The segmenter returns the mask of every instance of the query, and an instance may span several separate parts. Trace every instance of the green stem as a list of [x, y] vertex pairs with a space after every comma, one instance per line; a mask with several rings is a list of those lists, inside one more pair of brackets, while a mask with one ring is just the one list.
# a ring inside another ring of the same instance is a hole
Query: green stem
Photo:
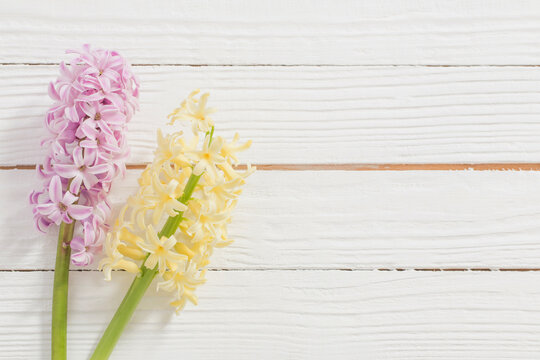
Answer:
[[214, 130], [214, 126], [213, 125], [210, 131], [206, 133], [206, 136], [209, 136], [209, 139], [208, 146], [210, 146], [213, 139]]
[[[123, 300], [101, 338], [90, 360], [104, 360], [108, 359], [121, 335], [127, 324], [131, 318], [137, 306], [158, 272], [156, 268], [150, 269], [143, 265], [140, 275], [135, 278]], [[179, 212], [176, 216], [168, 218], [162, 229], [158, 234], [160, 238], [163, 236], [168, 237], [173, 236], [182, 220], [183, 212]], [[201, 175], [197, 176], [192, 174], [189, 179], [184, 189], [184, 194], [177, 200], [186, 205], [192, 195]]]
[[54, 274], [53, 297], [52, 310], [51, 355], [51, 360], [65, 360], [67, 357], [67, 310], [68, 288], [69, 270], [71, 250], [69, 244], [73, 236], [75, 221], [69, 224], [62, 223], [59, 230], [56, 261]]
[[137, 306], [157, 273], [157, 269], [149, 269], [143, 266], [142, 268], [141, 275], [136, 277], [132, 283], [128, 291], [119, 307], [101, 338], [90, 360], [104, 359], [108, 359], [114, 348], [119, 338], [133, 314]]
[[[168, 218], [165, 224], [162, 229], [158, 234], [160, 238], [163, 236], [168, 237], [172, 236], [176, 231], [178, 227], [182, 220], [183, 212], [179, 212], [176, 216]], [[188, 180], [184, 189], [183, 195], [178, 199], [181, 203], [185, 204], [189, 201], [196, 186], [201, 176], [201, 175], [195, 176], [197, 175], [192, 174]]]

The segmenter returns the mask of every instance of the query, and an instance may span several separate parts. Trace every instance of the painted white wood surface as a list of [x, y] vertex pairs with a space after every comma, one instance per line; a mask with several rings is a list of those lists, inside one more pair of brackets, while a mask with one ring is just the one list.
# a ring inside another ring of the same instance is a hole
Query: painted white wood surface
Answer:
[[[211, 105], [220, 110], [215, 116], [219, 133], [231, 138], [235, 131], [255, 142], [245, 158], [254, 163], [426, 163], [533, 162], [540, 160], [540, 67], [485, 67], [475, 68], [387, 67], [218, 67], [137, 66], [134, 70], [142, 80], [141, 111], [132, 121], [128, 137], [132, 148], [132, 163], [150, 162], [153, 155], [155, 131], [167, 123], [166, 117], [188, 93], [197, 87], [211, 91]], [[43, 151], [39, 146], [39, 138], [43, 136], [42, 119], [51, 102], [47, 95], [47, 83], [58, 76], [57, 66], [2, 66], [0, 72], [0, 163], [5, 165], [34, 164], [42, 161]]]
[[[410, 171], [406, 172], [308, 171], [259, 171], [251, 177], [236, 209], [230, 227], [231, 237], [237, 241], [229, 248], [217, 250], [211, 268], [244, 269], [313, 269], [444, 268], [522, 268], [539, 266], [540, 250], [540, 172]], [[33, 229], [30, 209], [24, 198], [36, 182], [31, 170], [0, 171], [0, 197], [10, 205], [2, 210], [3, 223], [0, 227], [0, 247], [12, 255], [0, 258], [0, 269], [53, 269], [57, 229], [45, 236]], [[139, 171], [130, 171], [126, 179], [115, 186], [111, 198], [116, 207], [123, 205], [128, 196], [136, 191]]]
[[28, 1], [4, 1], [0, 20], [0, 62], [34, 63], [58, 62], [58, 56], [68, 47], [77, 47], [82, 41], [119, 49], [135, 63], [214, 64], [390, 64], [539, 64], [540, 8], [536, 0], [504, 1], [476, 0], [443, 1], [424, 0], [404, 1], [398, 0], [356, 1], [309, 0], [209, 1], [192, 0], [179, 2], [174, 0], [161, 1], [157, 3], [139, 0], [77, 2], [32, 0]]
[[[141, 110], [131, 125], [129, 138], [133, 151], [132, 164], [151, 160], [156, 129], [164, 126], [166, 114], [193, 88], [210, 89], [221, 135], [231, 136], [235, 130], [255, 144], [243, 158], [258, 164], [461, 163], [540, 162], [540, 68], [531, 65], [540, 65], [540, 5], [537, 1], [439, 0], [326, 1], [318, 0], [137, 1], [31, 1], [3, 3], [0, 13], [0, 166], [39, 163], [42, 116], [50, 104], [45, 85], [57, 75], [56, 63], [69, 57], [62, 53], [85, 42], [119, 50], [129, 59], [142, 82]], [[111, 359], [416, 359], [540, 359], [540, 272], [494, 271], [368, 271], [404, 268], [514, 269], [540, 267], [540, 172], [450, 172], [260, 171], [251, 178], [229, 228], [237, 243], [215, 253], [208, 283], [199, 289], [200, 307], [189, 306], [180, 317], [173, 317], [165, 296], [150, 291]], [[55, 234], [41, 235], [33, 229], [25, 196], [37, 183], [32, 171], [0, 169], [0, 247], [0, 360], [48, 358], [52, 276]], [[114, 282], [105, 283], [97, 271], [72, 271], [70, 310], [70, 359], [86, 359], [128, 286], [131, 275], [117, 272]], [[137, 169], [113, 190], [112, 202], [120, 205], [134, 189]]]
[[[149, 291], [121, 339], [111, 359], [182, 359], [186, 360], [269, 359], [392, 359], [401, 360], [432, 359], [503, 360], [536, 359], [539, 352], [540, 302], [540, 273], [478, 272], [453, 272], [291, 271], [237, 271], [231, 272], [211, 272], [205, 285], [199, 289], [200, 303], [196, 308], [190, 304], [180, 316], [174, 316], [168, 306], [168, 294]], [[24, 273], [0, 273], [1, 298], [0, 359], [21, 360], [46, 358], [48, 351], [52, 272], [28, 272]], [[132, 275], [124, 273], [115, 274], [111, 282], [102, 281], [102, 274], [95, 272], [72, 272], [70, 286], [69, 359], [86, 359], [131, 281]]]

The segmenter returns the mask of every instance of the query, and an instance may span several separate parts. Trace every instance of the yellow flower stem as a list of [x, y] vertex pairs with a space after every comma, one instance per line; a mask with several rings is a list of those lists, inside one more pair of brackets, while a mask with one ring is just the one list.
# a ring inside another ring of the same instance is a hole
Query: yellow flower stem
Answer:
[[63, 222], [60, 226], [58, 240], [56, 261], [54, 275], [52, 310], [51, 350], [51, 360], [66, 360], [67, 356], [67, 310], [68, 290], [69, 270], [71, 250], [69, 244], [72, 239], [74, 231], [75, 220], [68, 224]]
[[[182, 220], [183, 212], [179, 212], [175, 217], [169, 217], [162, 229], [158, 234], [159, 239], [164, 236], [168, 237], [172, 236], [176, 231]], [[197, 175], [192, 174], [188, 180], [185, 187], [183, 195], [178, 199], [181, 203], [185, 204], [189, 201], [196, 186], [201, 176], [201, 175], [195, 176]]]
[[211, 143], [213, 138], [214, 131], [214, 127], [213, 125], [210, 131], [206, 133], [206, 136], [210, 136], [208, 144], [209, 147]]
[[[108, 359], [114, 348], [118, 340], [133, 314], [144, 294], [152, 282], [157, 273], [157, 268], [150, 269], [142, 265], [140, 275], [135, 278], [123, 300], [101, 338], [90, 360], [104, 360]], [[179, 212], [175, 217], [169, 217], [162, 229], [158, 234], [160, 238], [163, 236], [168, 237], [173, 236], [182, 220], [183, 212]], [[182, 204], [187, 204], [201, 176], [196, 176], [192, 174], [189, 179], [184, 189], [184, 194], [178, 199]]]

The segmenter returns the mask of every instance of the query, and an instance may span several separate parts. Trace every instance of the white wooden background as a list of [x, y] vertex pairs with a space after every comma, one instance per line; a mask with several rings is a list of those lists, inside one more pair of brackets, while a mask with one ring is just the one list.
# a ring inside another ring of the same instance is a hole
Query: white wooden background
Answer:
[[[210, 91], [213, 105], [219, 109], [218, 131], [230, 137], [235, 130], [255, 142], [247, 157], [262, 169], [251, 178], [230, 228], [236, 244], [216, 253], [207, 284], [200, 288], [200, 306], [190, 306], [178, 317], [173, 315], [165, 296], [150, 290], [118, 345], [111, 359], [540, 359], [540, 131], [540, 3], [536, 1], [334, 0], [118, 1], [29, 1], [3, 1], [0, 10], [0, 242], [0, 359], [46, 359], [49, 355], [49, 328], [56, 231], [44, 236], [34, 231], [26, 196], [38, 183], [31, 168], [42, 158], [39, 142], [43, 115], [50, 104], [45, 85], [56, 76], [64, 50], [86, 43], [117, 49], [135, 65], [134, 70], [142, 81], [141, 110], [132, 121], [129, 137], [133, 152], [128, 178], [114, 186], [113, 203], [120, 204], [134, 191], [141, 166], [152, 158], [154, 131], [166, 123], [165, 115], [194, 87]], [[92, 267], [70, 273], [69, 359], [87, 359], [133, 276], [120, 272], [110, 284]]]

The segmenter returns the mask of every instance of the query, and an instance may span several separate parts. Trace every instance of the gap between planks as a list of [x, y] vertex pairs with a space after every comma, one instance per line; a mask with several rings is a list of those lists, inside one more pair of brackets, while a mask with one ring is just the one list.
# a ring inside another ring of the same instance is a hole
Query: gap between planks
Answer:
[[[506, 171], [510, 170], [535, 171], [540, 171], [540, 163], [489, 163], [467, 164], [450, 164], [435, 163], [431, 164], [253, 164], [258, 170], [269, 171], [334, 171], [338, 170], [343, 171], [440, 171], [463, 170], [486, 171]], [[15, 165], [11, 166], [0, 166], [0, 170], [31, 170], [35, 169], [36, 165]], [[148, 164], [129, 164], [126, 169], [144, 169]], [[239, 165], [235, 167], [241, 171], [246, 168], [246, 165]]]
[[[251, 268], [247, 269], [241, 268], [210, 268], [206, 271], [219, 272], [250, 272], [273, 271], [328, 271], [351, 272], [369, 272], [374, 271], [389, 272], [393, 271], [400, 272], [410, 271], [411, 272], [539, 272], [540, 268]], [[54, 272], [54, 269], [0, 269], [0, 273], [3, 272]], [[82, 269], [70, 268], [69, 272], [101, 272], [100, 270], [94, 269]], [[116, 270], [114, 271], [125, 272], [122, 270]]]
[[[172, 66], [183, 67], [444, 67], [460, 68], [483, 67], [540, 67], [540, 64], [455, 64], [409, 64], [405, 63], [399, 64], [336, 64], [329, 63], [313, 64], [274, 64], [270, 63], [234, 64], [218, 64], [220, 63], [212, 64], [182, 63], [134, 63], [130, 65], [135, 67], [156, 66], [161, 66], [168, 67]], [[61, 63], [53, 62], [2, 62], [0, 66], [57, 66]]]

